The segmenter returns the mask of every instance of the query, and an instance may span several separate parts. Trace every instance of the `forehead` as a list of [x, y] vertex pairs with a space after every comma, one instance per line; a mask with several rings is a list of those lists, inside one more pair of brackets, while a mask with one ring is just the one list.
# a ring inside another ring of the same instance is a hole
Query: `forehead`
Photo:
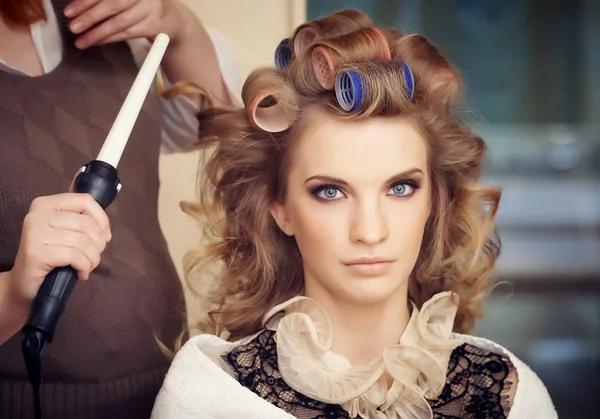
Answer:
[[342, 177], [346, 180], [385, 177], [389, 177], [408, 169], [419, 168], [425, 172], [427, 163], [427, 146], [424, 138], [410, 121], [405, 119], [375, 118], [359, 121], [348, 121], [330, 116], [319, 115], [311, 117], [296, 144], [292, 161], [292, 171], [310, 176], [318, 172], [323, 175]]

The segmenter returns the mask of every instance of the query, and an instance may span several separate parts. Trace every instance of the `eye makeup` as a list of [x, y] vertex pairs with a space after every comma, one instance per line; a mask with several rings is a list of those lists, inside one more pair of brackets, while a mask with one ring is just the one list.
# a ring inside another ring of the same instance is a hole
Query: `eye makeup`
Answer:
[[[339, 184], [330, 182], [326, 182], [310, 185], [307, 191], [318, 200], [324, 202], [330, 202], [339, 200], [347, 197], [346, 193], [343, 185], [349, 185], [344, 181], [340, 181]], [[421, 181], [417, 179], [401, 179], [395, 181], [389, 185], [387, 195], [399, 198], [407, 198], [413, 195], [417, 190], [421, 188]]]

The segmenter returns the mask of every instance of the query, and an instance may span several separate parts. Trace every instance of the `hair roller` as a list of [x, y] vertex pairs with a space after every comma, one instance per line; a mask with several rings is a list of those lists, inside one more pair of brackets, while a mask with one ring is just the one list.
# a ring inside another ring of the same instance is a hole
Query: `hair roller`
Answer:
[[317, 43], [312, 52], [311, 59], [314, 73], [318, 81], [322, 87], [328, 90], [333, 89], [335, 85], [335, 75], [338, 69], [344, 64], [377, 60], [389, 60], [391, 56], [390, 48], [385, 37], [381, 31], [375, 27], [371, 27], [360, 31], [340, 36], [336, 38]]
[[363, 30], [364, 34], [371, 40], [374, 48], [375, 48], [375, 52], [378, 57], [383, 60], [387, 60], [391, 59], [391, 51], [386, 37], [380, 29], [374, 27]]
[[313, 49], [311, 57], [314, 73], [320, 85], [329, 91], [334, 85], [333, 75], [335, 74], [335, 69], [336, 65], [332, 57], [333, 53], [330, 53], [330, 49], [322, 46], [318, 46]]
[[248, 119], [255, 127], [265, 131], [274, 133], [284, 131], [294, 123], [297, 116], [297, 110], [296, 95], [287, 84], [283, 76], [273, 70], [263, 69], [252, 73], [247, 80], [242, 89], [242, 96], [246, 109]]
[[409, 65], [414, 82], [418, 85], [415, 100], [427, 102], [428, 106], [441, 110], [445, 109], [456, 100], [460, 92], [461, 86], [461, 78], [459, 73], [436, 47], [431, 44], [423, 35], [416, 34], [401, 37], [392, 41], [391, 48], [393, 57], [400, 59]]
[[288, 39], [285, 39], [280, 42], [275, 51], [274, 61], [276, 68], [280, 70], [284, 69], [288, 66], [292, 59], [292, 51], [290, 47], [290, 43]]
[[307, 46], [317, 39], [318, 34], [315, 28], [310, 26], [306, 26], [301, 29], [300, 28], [294, 37], [293, 46], [294, 53], [298, 56]]
[[247, 108], [248, 118], [256, 127], [268, 132], [274, 133], [284, 131], [292, 125], [296, 117], [295, 107], [291, 106], [289, 102], [287, 102], [283, 92], [275, 90], [265, 90], [253, 98]]
[[404, 74], [405, 86], [408, 100], [411, 100], [414, 95], [414, 88], [415, 86], [414, 81], [414, 77], [412, 71], [408, 65], [404, 61], [398, 60], [393, 60], [400, 65]]
[[[411, 69], [407, 64], [400, 60], [394, 60], [385, 62], [377, 62], [361, 63], [348, 68], [342, 69], [337, 72], [335, 82], [335, 90], [336, 98], [340, 107], [347, 112], [354, 111], [363, 105], [365, 100], [374, 95], [375, 91], [382, 89], [378, 86], [383, 86], [388, 88], [396, 86], [402, 86], [405, 93], [404, 100], [410, 101], [414, 93], [414, 80]], [[379, 91], [379, 94], [391, 98], [395, 98], [394, 92]], [[386, 77], [391, 83], [384, 84]], [[395, 101], [391, 99], [387, 102], [391, 103]]]
[[335, 92], [338, 103], [343, 110], [348, 112], [353, 111], [362, 103], [363, 84], [361, 75], [357, 71], [351, 70], [342, 70], [337, 73], [335, 83]]
[[294, 54], [297, 56], [307, 47], [312, 43], [322, 38], [330, 38], [357, 31], [374, 25], [372, 21], [366, 14], [356, 10], [343, 10], [322, 18], [306, 23], [298, 27], [294, 34], [292, 44]]

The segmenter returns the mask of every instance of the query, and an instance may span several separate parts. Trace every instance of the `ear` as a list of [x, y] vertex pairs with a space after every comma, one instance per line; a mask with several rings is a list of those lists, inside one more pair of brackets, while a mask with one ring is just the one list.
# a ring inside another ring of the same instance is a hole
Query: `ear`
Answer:
[[284, 204], [276, 202], [272, 202], [269, 206], [269, 211], [278, 226], [285, 234], [289, 236], [293, 236], [294, 234], [292, 226], [289, 220], [288, 214]]

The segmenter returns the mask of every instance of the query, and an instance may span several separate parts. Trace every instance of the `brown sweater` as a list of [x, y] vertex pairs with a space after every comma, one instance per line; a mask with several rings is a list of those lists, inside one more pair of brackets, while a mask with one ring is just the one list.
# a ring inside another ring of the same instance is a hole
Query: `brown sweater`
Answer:
[[[107, 211], [111, 223], [113, 238], [103, 254], [101, 264], [92, 274], [90, 281], [77, 284], [57, 329], [52, 343], [46, 346], [43, 358], [44, 378], [42, 389], [42, 404], [44, 419], [97, 418], [148, 418], [154, 401], [170, 362], [161, 352], [153, 335], [171, 347], [184, 326], [184, 306], [182, 290], [158, 222], [157, 205], [159, 184], [158, 165], [161, 128], [159, 123], [156, 93], [152, 92], [145, 103], [119, 165], [119, 173], [123, 188]], [[18, 249], [22, 223], [32, 200], [36, 197], [66, 192], [75, 173], [84, 164], [96, 157], [138, 70], [128, 47], [124, 42], [80, 51], [74, 47], [74, 38], [68, 31], [62, 10], [71, 0], [54, 0], [65, 46], [63, 60], [57, 69], [46, 75], [33, 78], [0, 72], [0, 271], [11, 270]], [[0, 419], [27, 419], [33, 417], [32, 397], [20, 348], [20, 333], [0, 347]]]

